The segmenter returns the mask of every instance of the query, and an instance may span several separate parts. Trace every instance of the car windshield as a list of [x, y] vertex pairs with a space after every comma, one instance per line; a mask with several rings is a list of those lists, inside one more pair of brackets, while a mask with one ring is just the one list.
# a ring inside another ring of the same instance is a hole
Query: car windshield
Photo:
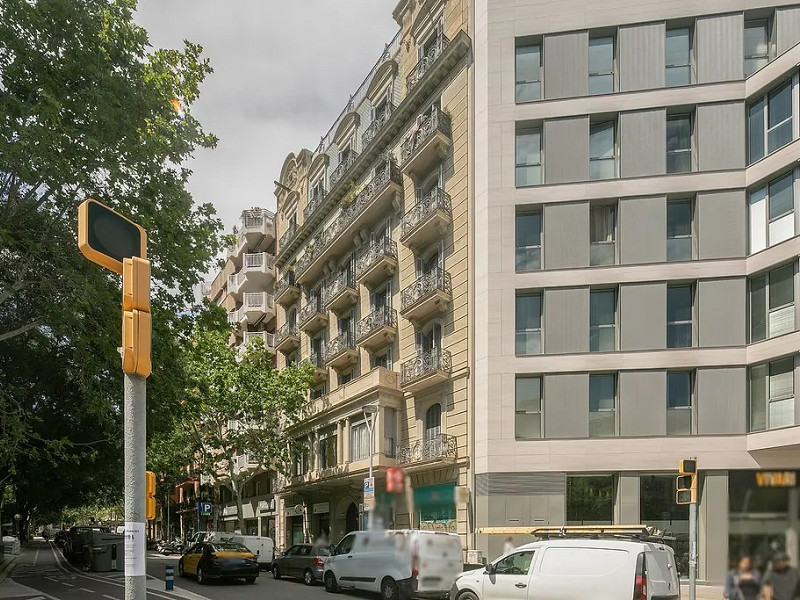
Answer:
[[223, 542], [218, 542], [213, 544], [212, 547], [214, 552], [243, 552], [250, 553], [249, 549], [247, 549], [244, 545], [234, 542], [228, 541]]

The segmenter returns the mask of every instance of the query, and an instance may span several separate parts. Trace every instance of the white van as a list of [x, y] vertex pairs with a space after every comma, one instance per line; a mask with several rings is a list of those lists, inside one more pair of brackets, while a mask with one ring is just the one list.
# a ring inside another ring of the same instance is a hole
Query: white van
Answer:
[[566, 537], [559, 539], [549, 539], [524, 545], [504, 555], [484, 568], [463, 573], [456, 580], [450, 593], [450, 600], [573, 600], [577, 598], [589, 598], [596, 600], [680, 600], [680, 587], [672, 548], [664, 543], [617, 537]]
[[456, 578], [463, 570], [461, 541], [458, 535], [449, 533], [411, 530], [354, 531], [343, 538], [325, 561], [323, 579], [327, 592], [336, 592], [342, 589], [353, 589], [380, 593], [383, 600], [395, 600], [409, 598], [446, 598]]
[[272, 539], [268, 537], [256, 536], [250, 536], [234, 533], [211, 531], [213, 532], [195, 532], [187, 541], [187, 548], [194, 544], [205, 541], [210, 542], [215, 541], [230, 540], [243, 545], [255, 555], [258, 563], [261, 568], [267, 570], [271, 570], [273, 559], [274, 561], [274, 543]]

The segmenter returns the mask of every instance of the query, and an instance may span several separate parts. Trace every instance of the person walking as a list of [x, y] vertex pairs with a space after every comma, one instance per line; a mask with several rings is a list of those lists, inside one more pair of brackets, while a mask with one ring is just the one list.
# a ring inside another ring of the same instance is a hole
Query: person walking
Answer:
[[757, 570], [753, 569], [751, 560], [749, 556], [745, 556], [740, 559], [737, 567], [728, 572], [723, 595], [726, 600], [758, 600], [761, 589], [761, 573]]
[[800, 591], [798, 587], [800, 584], [800, 571], [796, 568], [791, 566], [789, 562], [789, 556], [784, 552], [780, 552], [773, 557], [772, 565], [763, 578], [762, 591], [764, 600], [795, 600], [800, 598]]
[[503, 550], [503, 555], [509, 554], [509, 553], [513, 552], [516, 546], [515, 545], [513, 539], [513, 537], [509, 537], [505, 540]]

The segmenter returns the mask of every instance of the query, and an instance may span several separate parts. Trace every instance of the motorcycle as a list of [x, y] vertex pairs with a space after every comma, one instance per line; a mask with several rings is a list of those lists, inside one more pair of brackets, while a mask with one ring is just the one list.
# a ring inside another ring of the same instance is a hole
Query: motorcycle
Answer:
[[161, 540], [157, 545], [157, 551], [163, 555], [167, 556], [173, 554], [181, 554], [183, 550], [183, 543], [177, 540], [169, 541], [165, 540]]

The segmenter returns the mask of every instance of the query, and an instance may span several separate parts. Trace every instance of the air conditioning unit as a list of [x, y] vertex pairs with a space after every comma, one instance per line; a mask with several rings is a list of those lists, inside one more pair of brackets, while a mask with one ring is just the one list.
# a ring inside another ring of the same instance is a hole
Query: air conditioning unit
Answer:
[[485, 559], [481, 550], [467, 550], [467, 564], [485, 564]]

